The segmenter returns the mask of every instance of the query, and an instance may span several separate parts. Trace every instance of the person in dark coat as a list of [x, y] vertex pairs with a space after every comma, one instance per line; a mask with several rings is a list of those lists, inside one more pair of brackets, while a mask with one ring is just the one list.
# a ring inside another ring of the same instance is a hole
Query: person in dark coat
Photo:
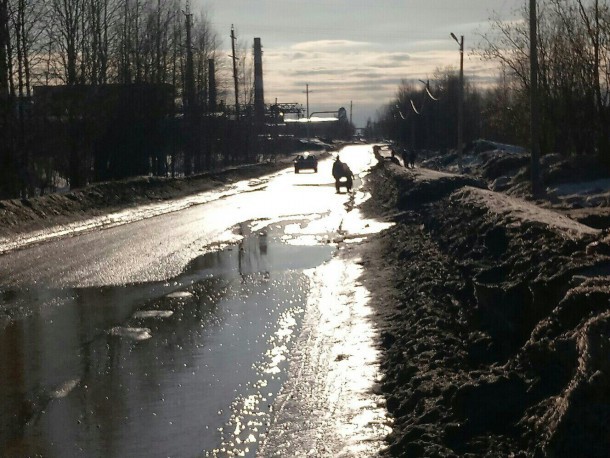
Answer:
[[381, 160], [381, 156], [380, 152], [381, 150], [381, 146], [379, 145], [374, 145], [372, 149], [374, 154], [374, 156], [377, 160]]
[[344, 185], [350, 192], [353, 185], [353, 174], [351, 170], [347, 164], [341, 161], [338, 155], [332, 167], [332, 174], [335, 180], [336, 193], [339, 193], [340, 188], [342, 184], [341, 181], [342, 178], [346, 178]]
[[416, 155], [417, 155], [415, 150], [413, 148], [409, 153], [408, 155], [409, 167], [414, 168], [415, 166]]
[[391, 155], [389, 159], [388, 157], [389, 161], [390, 161], [397, 165], [401, 165], [399, 160], [394, 149], [391, 149]]

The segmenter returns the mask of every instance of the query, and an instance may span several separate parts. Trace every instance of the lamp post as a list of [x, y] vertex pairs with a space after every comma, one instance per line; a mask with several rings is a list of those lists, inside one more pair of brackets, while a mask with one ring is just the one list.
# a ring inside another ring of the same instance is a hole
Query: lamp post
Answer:
[[459, 44], [460, 58], [459, 86], [458, 105], [458, 166], [461, 173], [462, 170], [463, 142], [463, 110], [464, 86], [463, 65], [464, 43], [464, 36], [462, 35], [459, 40], [454, 33], [450, 33], [451, 37]]

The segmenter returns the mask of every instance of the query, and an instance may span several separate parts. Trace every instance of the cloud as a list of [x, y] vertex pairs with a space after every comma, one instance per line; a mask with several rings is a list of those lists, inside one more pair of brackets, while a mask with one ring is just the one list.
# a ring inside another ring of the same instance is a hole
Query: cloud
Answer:
[[344, 76], [344, 69], [340, 68], [316, 67], [311, 68], [302, 70], [299, 73], [299, 77], [303, 77], [312, 76], [318, 79], [324, 77], [329, 77]]
[[347, 40], [317, 40], [315, 41], [311, 41], [301, 42], [293, 45], [292, 49], [304, 52], [342, 52], [358, 50], [371, 47], [373, 44], [366, 42], [362, 42]]

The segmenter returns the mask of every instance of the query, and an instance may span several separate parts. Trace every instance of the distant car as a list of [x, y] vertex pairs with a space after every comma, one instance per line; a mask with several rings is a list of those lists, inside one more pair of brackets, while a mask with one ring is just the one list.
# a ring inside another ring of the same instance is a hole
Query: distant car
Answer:
[[316, 174], [318, 170], [318, 160], [316, 156], [308, 154], [298, 155], [294, 162], [294, 167], [295, 173], [299, 173], [302, 169], [312, 169]]

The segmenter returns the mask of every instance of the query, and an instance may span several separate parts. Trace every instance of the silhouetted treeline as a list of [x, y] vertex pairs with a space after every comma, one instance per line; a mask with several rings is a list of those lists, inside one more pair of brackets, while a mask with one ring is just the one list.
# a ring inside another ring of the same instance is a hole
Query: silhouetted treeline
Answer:
[[[538, 0], [539, 66], [539, 78], [541, 114], [541, 153], [557, 152], [564, 155], [577, 154], [598, 154], [605, 163], [610, 165], [610, 69], [610, 6], [606, 0]], [[483, 43], [474, 54], [501, 64], [501, 73], [493, 87], [469, 84], [466, 77], [464, 138], [465, 142], [481, 137], [523, 145], [529, 145], [529, 17], [528, 2], [522, 2], [521, 11], [522, 21], [495, 21], [492, 31], [483, 38]], [[404, 83], [399, 89], [395, 100], [387, 106], [378, 125], [370, 123], [370, 129], [376, 128], [379, 133], [428, 149], [453, 148], [457, 147], [457, 71], [451, 70], [437, 73], [430, 83], [430, 91], [439, 102], [426, 98], [425, 86], [420, 83]], [[414, 100], [416, 107], [425, 100], [425, 105], [420, 115], [414, 114], [408, 99]], [[406, 119], [400, 117], [396, 104]], [[466, 76], [472, 73], [466, 68]], [[415, 136], [411, 132], [413, 123]]]
[[[428, 83], [403, 81], [398, 90], [395, 99], [378, 114], [379, 118], [377, 122], [368, 121], [364, 134], [369, 138], [378, 137], [391, 138], [409, 149], [428, 150], [448, 150], [456, 147], [457, 139], [457, 111], [459, 91], [459, 80], [457, 72], [449, 69], [436, 74]], [[485, 137], [492, 137], [499, 141], [509, 142], [518, 141], [519, 137], [515, 130], [502, 125], [494, 125], [494, 120], [487, 115], [495, 110], [492, 105], [493, 96], [499, 89], [482, 92], [475, 85], [471, 85], [466, 78], [464, 97], [464, 139], [471, 139]]]
[[[223, 59], [215, 63], [219, 39], [204, 14], [190, 14], [180, 0], [0, 0], [0, 198], [33, 196], [61, 185], [80, 187], [90, 182], [144, 174], [164, 175], [197, 173], [219, 162], [252, 160], [257, 141], [246, 113], [237, 121], [224, 102], [226, 82], [216, 74], [222, 72]], [[249, 84], [244, 46], [239, 49], [240, 84]]]

